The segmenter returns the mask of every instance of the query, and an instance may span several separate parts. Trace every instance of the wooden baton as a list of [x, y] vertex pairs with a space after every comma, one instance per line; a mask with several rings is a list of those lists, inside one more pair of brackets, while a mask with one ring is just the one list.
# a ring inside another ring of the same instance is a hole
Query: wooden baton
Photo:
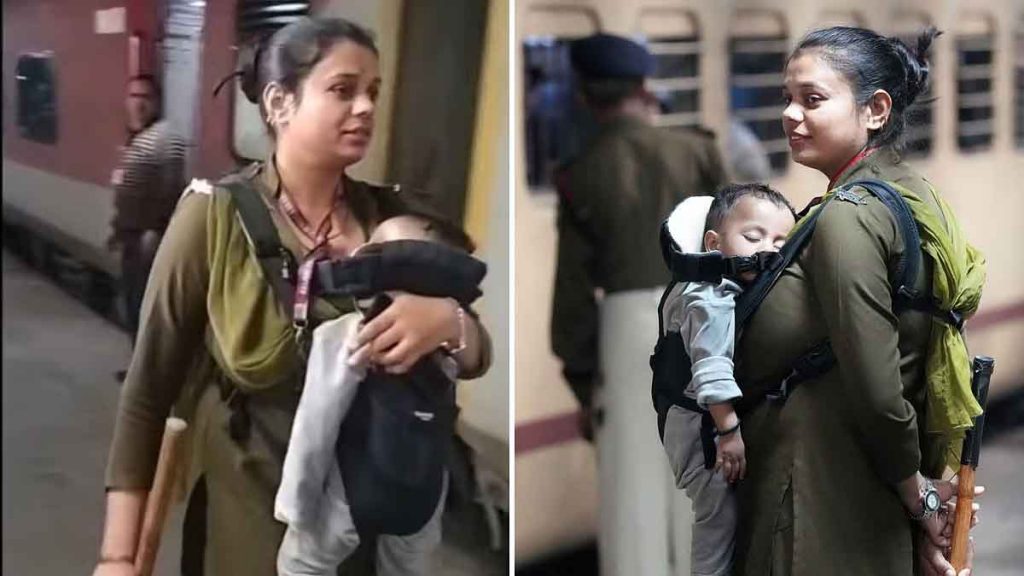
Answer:
[[994, 361], [991, 357], [978, 356], [973, 359], [972, 370], [972, 392], [982, 408], [983, 413], [974, 419], [974, 426], [965, 435], [961, 457], [961, 463], [958, 475], [959, 482], [951, 546], [950, 561], [957, 573], [966, 567], [975, 488], [975, 474], [979, 459], [984, 423], [984, 414], [991, 375], [994, 368]]
[[139, 544], [135, 559], [135, 568], [140, 576], [151, 576], [154, 568], [163, 528], [174, 492], [177, 470], [181, 454], [181, 447], [187, 425], [185, 421], [172, 417], [167, 419], [152, 487], [147, 497]]

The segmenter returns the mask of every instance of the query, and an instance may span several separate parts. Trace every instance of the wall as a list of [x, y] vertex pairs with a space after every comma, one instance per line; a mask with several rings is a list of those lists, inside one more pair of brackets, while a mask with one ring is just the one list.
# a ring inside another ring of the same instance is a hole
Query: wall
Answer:
[[[3, 59], [4, 115], [3, 142], [5, 159], [48, 170], [69, 178], [103, 185], [108, 182], [118, 149], [125, 139], [123, 97], [126, 78], [127, 34], [94, 34], [94, 11], [113, 7], [110, 0], [78, 0], [71, 2], [56, 0], [7, 0], [3, 6]], [[53, 50], [53, 67], [56, 79], [58, 137], [55, 145], [42, 144], [20, 138], [17, 125], [17, 87], [14, 73], [19, 53]]]

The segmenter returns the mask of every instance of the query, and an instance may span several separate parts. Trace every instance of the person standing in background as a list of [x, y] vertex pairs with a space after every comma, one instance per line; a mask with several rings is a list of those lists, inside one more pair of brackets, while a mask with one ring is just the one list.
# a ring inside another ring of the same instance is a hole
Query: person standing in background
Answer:
[[[154, 76], [146, 74], [131, 77], [128, 82], [126, 104], [128, 140], [121, 150], [119, 160], [111, 179], [115, 194], [115, 212], [108, 247], [121, 253], [121, 290], [124, 300], [126, 321], [134, 345], [139, 323], [139, 310], [155, 252], [185, 184], [184, 165], [185, 143], [174, 131], [169, 121], [161, 118], [161, 95], [158, 83]], [[124, 370], [117, 372], [118, 381], [124, 380]]]
[[597, 442], [600, 503], [598, 541], [602, 576], [634, 575], [665, 576], [671, 572], [688, 573], [688, 566], [670, 567], [670, 557], [685, 558], [690, 554], [686, 495], [676, 491], [660, 444], [650, 398], [650, 371], [647, 362], [658, 333], [657, 304], [669, 277], [658, 243], [660, 225], [678, 203], [690, 196], [710, 194], [726, 180], [712, 133], [702, 130], [666, 130], [653, 126], [654, 97], [645, 87], [645, 78], [653, 72], [654, 60], [644, 47], [624, 38], [601, 34], [575, 41], [570, 50], [582, 98], [600, 127], [584, 151], [555, 175], [559, 199], [558, 229], [559, 235], [551, 330], [552, 348], [563, 364], [563, 375], [581, 404], [582, 435]]

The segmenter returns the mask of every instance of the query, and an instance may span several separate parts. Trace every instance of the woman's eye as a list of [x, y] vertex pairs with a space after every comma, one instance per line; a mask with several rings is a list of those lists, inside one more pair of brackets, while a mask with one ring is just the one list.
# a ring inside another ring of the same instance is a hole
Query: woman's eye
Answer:
[[806, 99], [808, 103], [808, 104], [813, 106], [819, 104], [824, 99], [817, 95], [809, 95]]
[[786, 106], [790, 105], [792, 101], [792, 97], [788, 94], [784, 94], [782, 97], [782, 100]]
[[347, 85], [337, 85], [333, 87], [330, 90], [339, 96], [345, 98], [349, 98], [352, 96], [353, 88]]

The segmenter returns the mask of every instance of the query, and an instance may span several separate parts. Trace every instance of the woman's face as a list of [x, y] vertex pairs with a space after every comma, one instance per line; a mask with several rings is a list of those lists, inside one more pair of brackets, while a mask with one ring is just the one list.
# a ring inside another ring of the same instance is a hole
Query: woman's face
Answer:
[[279, 130], [278, 140], [288, 139], [289, 143], [327, 161], [348, 165], [359, 161], [366, 155], [373, 131], [376, 104], [381, 84], [378, 57], [369, 49], [351, 41], [343, 41], [334, 45], [313, 68], [301, 84], [301, 98], [294, 103], [286, 122]]
[[783, 125], [794, 161], [823, 172], [827, 176], [832, 177], [865, 146], [868, 140], [868, 106], [857, 106], [850, 84], [812, 50], [800, 53], [789, 61], [785, 71], [784, 92], [786, 107], [783, 113]]

